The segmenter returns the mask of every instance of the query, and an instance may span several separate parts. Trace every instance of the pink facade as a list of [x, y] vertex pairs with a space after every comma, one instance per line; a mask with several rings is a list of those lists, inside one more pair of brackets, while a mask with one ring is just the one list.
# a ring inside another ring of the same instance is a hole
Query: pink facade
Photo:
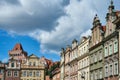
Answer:
[[8, 64], [6, 64], [5, 69], [6, 67], [5, 74], [5, 80], [20, 80], [20, 62], [19, 62], [16, 60], [12, 58], [10, 59], [9, 60]]

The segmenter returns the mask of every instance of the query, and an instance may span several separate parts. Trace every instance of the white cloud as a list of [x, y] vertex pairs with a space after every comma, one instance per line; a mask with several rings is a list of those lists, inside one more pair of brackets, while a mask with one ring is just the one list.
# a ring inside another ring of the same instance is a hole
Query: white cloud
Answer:
[[[89, 34], [90, 34], [90, 30], [87, 29], [90, 29], [92, 26], [92, 21], [94, 16], [97, 12], [95, 8], [91, 5], [93, 4], [91, 0], [84, 0], [80, 1], [76, 0], [70, 0], [70, 4], [64, 8], [64, 12], [67, 14], [62, 16], [56, 21], [58, 24], [55, 28], [55, 29], [50, 32], [46, 31], [37, 30], [37, 31], [31, 33], [30, 36], [31, 36], [38, 40], [41, 44], [40, 46], [41, 50], [45, 51], [48, 50], [56, 50], [58, 51], [62, 48], [60, 47], [65, 47], [66, 45], [71, 44], [72, 39], [76, 38], [79, 39], [79, 36], [83, 36], [83, 35], [85, 36]], [[101, 4], [99, 3], [97, 3], [97, 4]], [[103, 5], [102, 7], [104, 7]], [[102, 4], [102, 1], [101, 3]], [[86, 31], [87, 30], [89, 31]]]
[[86, 31], [81, 34], [80, 37], [85, 36], [91, 36], [91, 30], [90, 29]]
[[5, 58], [1, 61], [4, 63], [8, 62], [8, 58]]
[[[14, 6], [4, 5], [3, 8], [9, 8], [8, 13], [9, 14], [3, 15], [9, 20], [10, 19], [11, 15], [11, 14], [15, 14], [11, 16], [14, 16], [16, 15], [15, 24], [16, 23], [15, 27], [8, 28], [8, 25], [6, 28], [0, 27], [1, 29], [5, 29], [9, 30], [11, 29], [16, 32], [23, 33], [25, 33], [25, 35], [28, 35], [37, 40], [40, 44], [40, 49], [43, 53], [48, 52], [58, 53], [61, 48], [61, 47], [65, 47], [66, 45], [71, 44], [71, 41], [75, 38], [79, 39], [79, 36], [85, 36], [89, 34], [90, 34], [90, 30], [92, 26], [92, 21], [94, 17], [95, 14], [97, 13], [102, 23], [105, 21], [105, 16], [107, 12], [108, 4], [109, 6], [109, 1], [107, 0], [70, 0], [69, 4], [65, 6], [61, 5], [62, 1], [65, 1], [63, 0], [51, 0], [53, 1], [45, 0], [19, 0], [20, 5], [17, 6], [17, 8], [15, 4]], [[19, 24], [18, 22], [17, 24], [16, 21], [20, 22], [18, 21], [21, 20], [22, 28], [20, 26], [16, 26]], [[15, 6], [16, 7], [15, 11], [11, 9]], [[61, 13], [63, 12], [66, 13], [61, 15], [58, 13]], [[18, 13], [19, 15], [16, 14]], [[24, 24], [27, 23], [29, 24]], [[8, 17], [9, 15], [10, 17]], [[57, 15], [57, 19], [56, 17]], [[14, 22], [13, 20], [12, 22]], [[26, 15], [27, 14], [29, 15]], [[23, 23], [24, 22], [26, 23]], [[33, 26], [30, 26], [31, 25]]]

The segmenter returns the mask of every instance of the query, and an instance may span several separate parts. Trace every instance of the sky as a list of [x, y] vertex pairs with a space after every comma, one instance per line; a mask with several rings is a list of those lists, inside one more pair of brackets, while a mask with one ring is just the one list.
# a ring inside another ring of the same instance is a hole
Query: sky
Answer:
[[[82, 36], [87, 36], [91, 34], [91, 31], [93, 19], [96, 14], [97, 14], [103, 26], [104, 24], [105, 26], [105, 18], [106, 14], [108, 11], [108, 7], [110, 4], [110, 0], [0, 0], [0, 60], [4, 62], [5, 62], [9, 59], [8, 52], [10, 50], [12, 50], [16, 43], [21, 43], [25, 51], [28, 52], [28, 55], [32, 54], [32, 53], [40, 57], [43, 56], [54, 61], [56, 61], [60, 60], [60, 54], [61, 48], [66, 48], [67, 45], [71, 45], [71, 43], [73, 39], [77, 39], [79, 41]], [[114, 0], [115, 10], [120, 10], [120, 0]]]

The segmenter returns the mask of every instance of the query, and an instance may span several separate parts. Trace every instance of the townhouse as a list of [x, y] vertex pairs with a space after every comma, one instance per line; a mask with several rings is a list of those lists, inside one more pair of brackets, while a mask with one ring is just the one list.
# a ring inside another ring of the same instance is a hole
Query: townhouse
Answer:
[[89, 41], [90, 37], [82, 37], [82, 38], [79, 45], [78, 46], [78, 80], [89, 80]]

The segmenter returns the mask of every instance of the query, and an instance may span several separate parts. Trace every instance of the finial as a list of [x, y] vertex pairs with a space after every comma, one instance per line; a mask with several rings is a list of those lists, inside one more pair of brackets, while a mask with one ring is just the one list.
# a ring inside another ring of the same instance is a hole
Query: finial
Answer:
[[97, 13], [95, 16], [97, 17]]
[[113, 0], [111, 0], [111, 5], [113, 5]]

